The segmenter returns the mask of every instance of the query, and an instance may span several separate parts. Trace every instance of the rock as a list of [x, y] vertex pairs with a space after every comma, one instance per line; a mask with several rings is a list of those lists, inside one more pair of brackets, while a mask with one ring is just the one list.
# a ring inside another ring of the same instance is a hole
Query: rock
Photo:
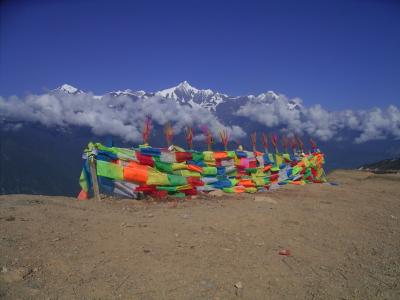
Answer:
[[221, 197], [225, 195], [225, 193], [221, 190], [216, 190], [209, 192], [209, 194], [208, 195], [216, 197]]
[[241, 297], [243, 296], [242, 292], [243, 286], [241, 282], [240, 281], [238, 282], [234, 285], [235, 289], [235, 292], [236, 296]]
[[15, 217], [14, 216], [10, 216], [5, 219], [7, 221], [15, 221]]
[[14, 282], [21, 281], [32, 272], [32, 269], [27, 267], [22, 267], [15, 269], [15, 270], [3, 272], [0, 275], [0, 281], [7, 282], [5, 283], [10, 283]]
[[283, 249], [279, 251], [278, 254], [284, 256], [291, 256], [291, 251], [288, 249]]
[[254, 201], [257, 202], [264, 202], [272, 204], [275, 204], [279, 203], [275, 200], [268, 196], [262, 195], [264, 196], [255, 196]]

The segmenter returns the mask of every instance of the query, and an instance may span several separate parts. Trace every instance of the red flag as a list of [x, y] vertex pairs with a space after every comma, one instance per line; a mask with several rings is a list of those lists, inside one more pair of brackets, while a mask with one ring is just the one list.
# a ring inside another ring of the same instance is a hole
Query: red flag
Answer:
[[186, 141], [190, 150], [192, 149], [193, 139], [193, 129], [191, 127], [187, 127], [186, 130]]
[[227, 130], [225, 129], [220, 131], [220, 135], [221, 141], [224, 147], [225, 151], [227, 151], [227, 146], [229, 142], [229, 134]]
[[143, 142], [144, 144], [148, 143], [149, 135], [150, 137], [151, 127], [151, 119], [150, 115], [148, 115], [145, 120], [142, 134]]
[[256, 145], [257, 141], [256, 132], [255, 132], [251, 134], [251, 141], [254, 153], [255, 151], [256, 153]]
[[312, 139], [308, 140], [310, 141], [310, 144], [313, 150], [317, 149], [317, 145], [315, 141]]
[[170, 123], [169, 122], [165, 124], [164, 131], [168, 147], [169, 146], [172, 144], [172, 140], [174, 135], [174, 132], [172, 127]]
[[214, 140], [211, 132], [205, 124], [202, 129], [203, 131], [203, 135], [204, 133], [206, 143], [208, 147], [208, 151], [211, 151], [213, 142], [214, 142]]
[[278, 139], [278, 135], [276, 134], [271, 134], [271, 143], [273, 144], [275, 151], [276, 153], [278, 148], [277, 149], [278, 144], [277, 146]]

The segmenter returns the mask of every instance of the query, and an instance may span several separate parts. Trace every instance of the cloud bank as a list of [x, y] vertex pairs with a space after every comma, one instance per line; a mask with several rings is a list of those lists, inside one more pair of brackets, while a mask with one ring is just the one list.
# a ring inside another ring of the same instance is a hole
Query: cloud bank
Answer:
[[239, 138], [245, 135], [244, 131], [238, 126], [225, 126], [209, 111], [203, 108], [193, 108], [181, 105], [172, 100], [168, 100], [157, 97], [134, 99], [127, 96], [115, 97], [107, 94], [101, 98], [86, 93], [76, 94], [54, 93], [52, 94], [30, 95], [25, 98], [11, 97], [7, 99], [0, 97], [0, 123], [3, 122], [2, 128], [7, 130], [5, 121], [22, 122], [36, 122], [49, 127], [55, 126], [66, 127], [72, 125], [90, 127], [95, 135], [116, 135], [127, 141], [140, 142], [142, 138], [141, 132], [144, 121], [147, 115], [151, 115], [153, 123], [161, 125], [171, 122], [176, 133], [180, 132], [185, 126], [193, 126], [206, 125], [216, 136], [220, 130], [226, 129], [233, 138]]
[[[29, 95], [24, 98], [12, 97], [7, 99], [0, 97], [0, 124], [3, 130], [18, 130], [21, 126], [20, 122], [35, 122], [49, 127], [56, 126], [65, 128], [71, 125], [88, 127], [97, 135], [112, 135], [120, 137], [126, 141], [141, 142], [141, 130], [146, 116], [151, 115], [154, 123], [162, 126], [170, 121], [176, 133], [180, 133], [185, 126], [200, 127], [206, 125], [213, 133], [216, 138], [220, 130], [225, 129], [229, 132], [231, 140], [240, 139], [246, 135], [240, 126], [225, 126], [212, 112], [200, 107], [193, 108], [164, 98], [157, 97], [141, 98], [135, 99], [128, 96], [118, 96], [106, 95], [100, 98], [90, 93], [71, 94], [57, 92], [38, 95]], [[353, 131], [357, 133], [356, 143], [391, 138], [400, 139], [400, 110], [395, 106], [390, 106], [385, 109], [376, 108], [369, 110], [358, 110], [328, 111], [320, 105], [305, 107], [300, 98], [289, 99], [283, 95], [266, 96], [262, 93], [263, 97], [248, 97], [248, 101], [237, 110], [235, 114], [247, 118], [264, 126], [300, 135], [308, 135], [320, 140], [340, 140], [348, 130]], [[201, 133], [195, 139], [203, 139]]]
[[268, 127], [278, 127], [285, 131], [292, 132], [301, 135], [306, 134], [321, 140], [325, 141], [333, 139], [340, 140], [344, 131], [349, 130], [355, 131], [359, 134], [355, 141], [357, 143], [361, 143], [372, 140], [376, 140], [389, 138], [400, 139], [400, 112], [398, 108], [394, 106], [390, 106], [385, 109], [376, 108], [369, 110], [360, 110], [356, 111], [352, 110], [335, 111], [331, 112], [326, 110], [320, 105], [311, 106], [307, 108], [302, 105], [301, 99], [296, 98], [290, 100], [283, 95], [279, 95], [272, 101], [263, 101], [258, 98], [254, 98], [239, 108], [235, 115], [247, 117], [259, 123]]

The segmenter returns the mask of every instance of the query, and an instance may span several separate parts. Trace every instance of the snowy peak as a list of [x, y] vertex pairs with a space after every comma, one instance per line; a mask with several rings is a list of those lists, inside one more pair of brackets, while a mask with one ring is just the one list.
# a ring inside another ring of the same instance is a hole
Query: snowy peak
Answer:
[[120, 90], [108, 93], [111, 95], [116, 96], [129, 96], [144, 97], [146, 96], [146, 92], [142, 90], [136, 91], [134, 91], [130, 89], [127, 89], [123, 91]]
[[199, 106], [210, 110], [215, 111], [218, 104], [224, 101], [228, 96], [223, 94], [213, 92], [211, 89], [199, 89], [190, 85], [190, 83], [186, 81], [183, 81], [176, 86], [159, 91], [154, 94], [157, 96], [162, 97], [168, 99], [174, 100], [181, 104], [186, 104], [192, 106]]
[[198, 89], [192, 86], [187, 82], [189, 81], [184, 81], [180, 83], [176, 88], [180, 90], [196, 92], [200, 91]]
[[55, 90], [70, 94], [78, 94], [83, 93], [83, 91], [78, 89], [71, 85], [67, 84], [64, 84], [62, 85]]
[[193, 96], [193, 95], [198, 93], [200, 91], [196, 88], [191, 86], [187, 81], [183, 81], [176, 86], [159, 91], [154, 94], [157, 96], [159, 96], [170, 99], [178, 100], [182, 98]]
[[277, 99], [279, 97], [276, 93], [272, 91], [267, 91], [269, 92], [259, 94], [257, 97], [258, 100], [263, 101], [271, 101], [271, 100], [273, 101]]

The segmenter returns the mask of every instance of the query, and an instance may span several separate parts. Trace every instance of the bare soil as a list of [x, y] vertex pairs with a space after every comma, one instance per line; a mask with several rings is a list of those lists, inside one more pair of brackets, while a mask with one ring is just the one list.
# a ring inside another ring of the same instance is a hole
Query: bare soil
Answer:
[[[105, 199], [101, 202], [89, 201], [79, 202], [72, 198], [29, 195], [0, 195], [0, 298], [9, 299], [250, 299], [400, 299], [400, 175], [380, 175], [356, 171], [335, 171], [329, 178], [340, 185], [317, 184], [302, 186], [287, 186], [272, 192], [249, 195], [221, 196], [198, 196], [192, 199], [166, 202]], [[290, 256], [279, 255], [284, 249]]]

